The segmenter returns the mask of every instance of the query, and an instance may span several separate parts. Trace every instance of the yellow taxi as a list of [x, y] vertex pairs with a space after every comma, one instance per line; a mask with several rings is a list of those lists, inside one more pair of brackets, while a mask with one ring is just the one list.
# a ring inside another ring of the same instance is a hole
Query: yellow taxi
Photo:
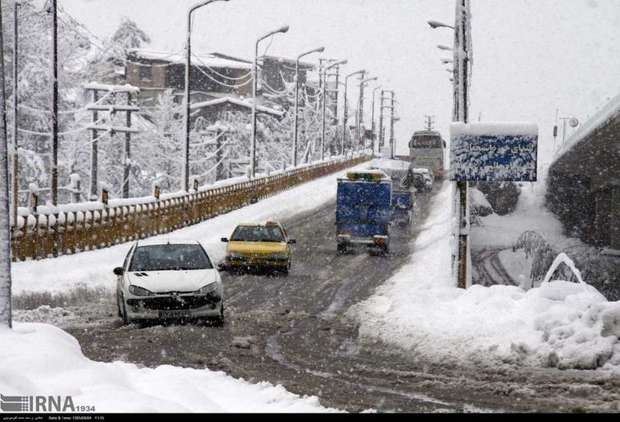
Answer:
[[247, 269], [254, 268], [278, 270], [288, 275], [291, 265], [291, 245], [296, 243], [295, 239], [290, 239], [282, 225], [276, 222], [268, 222], [264, 223], [255, 223], [241, 224], [236, 227], [230, 238], [221, 238], [222, 242], [227, 243], [225, 262], [220, 266], [224, 270]]

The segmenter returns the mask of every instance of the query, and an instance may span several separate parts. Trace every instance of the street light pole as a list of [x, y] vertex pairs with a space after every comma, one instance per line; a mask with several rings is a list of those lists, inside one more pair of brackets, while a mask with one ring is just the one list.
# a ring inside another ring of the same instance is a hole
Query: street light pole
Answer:
[[[358, 112], [358, 132], [359, 140], [358, 145], [363, 142], [364, 137], [361, 133], [361, 129], [363, 125], [364, 117], [363, 110], [364, 112], [364, 88], [368, 82], [375, 81], [379, 78], [377, 77], [371, 77], [373, 78], [362, 79], [360, 83], [360, 92]], [[364, 146], [365, 148], [365, 143]]]
[[252, 108], [251, 141], [250, 164], [250, 179], [254, 179], [256, 172], [256, 142], [257, 120], [257, 101], [258, 79], [258, 53], [259, 43], [263, 40], [272, 36], [278, 33], [287, 33], [290, 27], [287, 25], [266, 34], [256, 40], [255, 47], [255, 53], [252, 73], [253, 71], [253, 97]]
[[192, 13], [198, 9], [213, 2], [220, 1], [230, 1], [228, 0], [206, 0], [192, 6], [188, 11], [187, 17], [186, 46], [185, 90], [184, 97], [184, 108], [185, 112], [184, 121], [184, 130], [185, 134], [184, 153], [183, 189], [187, 192], [189, 191], [189, 181], [190, 167], [189, 162], [190, 140], [190, 104], [191, 60], [191, 40], [192, 18]]
[[[321, 146], [321, 161], [325, 160], [324, 159], [324, 153], [325, 149], [324, 147], [325, 141], [326, 111], [326, 94], [327, 74], [330, 69], [337, 66], [346, 64], [349, 61], [345, 60], [341, 60], [332, 64], [325, 68], [322, 77], [322, 123]], [[338, 89], [338, 86], [335, 88]]]
[[375, 153], [376, 148], [375, 121], [375, 103], [376, 91], [382, 88], [381, 86], [378, 86], [373, 89], [372, 100], [371, 122], [372, 142], [372, 146], [373, 156]]
[[[469, 88], [471, 60], [472, 56], [471, 45], [470, 0], [456, 0], [455, 23], [454, 27], [434, 21], [427, 22], [433, 28], [446, 27], [454, 30], [454, 47], [438, 46], [441, 50], [452, 50], [454, 55], [453, 62], [454, 67], [453, 72], [454, 102], [453, 121], [460, 121], [467, 124], [469, 120]], [[470, 275], [469, 268], [469, 239], [468, 235], [469, 227], [468, 192], [468, 181], [458, 181], [456, 185], [458, 196], [458, 205], [459, 230], [457, 283], [459, 288], [466, 288], [469, 283]]]
[[294, 132], [292, 154], [292, 164], [293, 168], [297, 166], [297, 156], [298, 134], [298, 120], [299, 98], [299, 65], [300, 59], [304, 57], [313, 53], [320, 53], [324, 52], [325, 48], [324, 47], [320, 47], [301, 54], [297, 57], [295, 67], [295, 95], [294, 118]]
[[345, 81], [344, 104], [343, 126], [342, 147], [343, 148], [342, 155], [344, 154], [346, 139], [347, 126], [348, 116], [348, 100], [347, 96], [348, 90], [348, 79], [353, 76], [367, 72], [364, 70], [360, 70], [345, 76]]

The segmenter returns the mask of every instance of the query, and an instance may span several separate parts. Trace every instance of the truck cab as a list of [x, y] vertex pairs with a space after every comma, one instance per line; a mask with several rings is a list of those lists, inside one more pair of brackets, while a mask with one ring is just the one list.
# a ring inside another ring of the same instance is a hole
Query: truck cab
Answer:
[[342, 253], [352, 246], [364, 246], [385, 253], [389, 252], [389, 227], [392, 210], [392, 181], [384, 172], [376, 170], [348, 172], [346, 178], [338, 179], [336, 220], [338, 251]]

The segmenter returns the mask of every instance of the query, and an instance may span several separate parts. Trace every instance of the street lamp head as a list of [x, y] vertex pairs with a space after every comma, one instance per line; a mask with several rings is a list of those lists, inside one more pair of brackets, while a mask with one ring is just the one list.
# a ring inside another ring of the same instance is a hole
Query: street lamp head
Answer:
[[437, 48], [441, 50], [450, 51], [454, 50], [450, 47], [443, 45], [437, 45]]
[[289, 26], [287, 25], [284, 26], [275, 31], [277, 33], [285, 33], [289, 31]]
[[353, 76], [358, 74], [365, 73], [366, 71], [362, 69], [363, 70], [361, 70], [354, 72], [353, 72], [348, 75], [347, 74], [345, 78], [349, 78]]
[[431, 20], [427, 22], [432, 29], [442, 28], [442, 27], [454, 29], [454, 27], [437, 21]]
[[443, 59], [440, 61], [444, 64], [448, 64], [453, 63], [453, 60], [449, 59]]
[[346, 60], [341, 60], [333, 63], [326, 67], [326, 70], [328, 70], [336, 66], [348, 64], [348, 60], [344, 59]]
[[362, 84], [364, 84], [368, 82], [375, 81], [379, 78], [377, 77], [372, 77], [367, 79], [366, 79], [360, 82]]

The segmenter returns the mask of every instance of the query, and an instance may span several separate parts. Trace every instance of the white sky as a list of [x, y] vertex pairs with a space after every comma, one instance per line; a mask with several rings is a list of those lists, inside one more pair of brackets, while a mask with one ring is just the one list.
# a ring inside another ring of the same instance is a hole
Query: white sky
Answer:
[[[435, 115], [438, 129], [447, 137], [452, 107], [451, 82], [439, 58], [449, 56], [436, 48], [437, 44], [452, 45], [453, 34], [449, 29], [431, 30], [425, 22], [430, 19], [454, 24], [454, 0], [230, 0], [209, 5], [195, 13], [193, 45], [197, 52], [217, 51], [252, 59], [256, 37], [285, 24], [291, 25], [290, 32], [275, 37], [268, 53], [293, 57], [304, 51], [323, 45], [327, 48], [324, 57], [349, 59], [349, 64], [344, 69], [347, 74], [363, 68], [379, 78], [383, 86], [396, 91], [401, 121], [395, 126], [399, 152], [404, 152], [412, 131], [422, 129], [425, 114]], [[472, 120], [523, 120], [538, 122], [541, 129], [541, 148], [547, 159], [552, 143], [551, 131], [558, 106], [562, 115], [574, 115], [584, 121], [620, 90], [620, 0], [472, 0], [474, 61], [471, 112]], [[124, 15], [134, 20], [153, 38], [152, 48], [179, 51], [183, 48], [187, 8], [197, 0], [59, 0], [64, 8], [100, 37], [111, 35]]]

